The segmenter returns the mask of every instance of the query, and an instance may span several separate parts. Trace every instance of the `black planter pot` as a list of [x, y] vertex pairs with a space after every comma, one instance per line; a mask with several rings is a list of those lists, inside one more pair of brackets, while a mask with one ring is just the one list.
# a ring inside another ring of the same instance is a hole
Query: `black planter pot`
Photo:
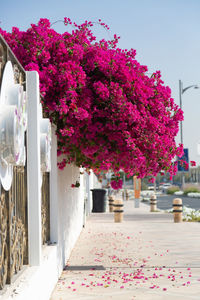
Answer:
[[93, 206], [92, 212], [106, 212], [106, 190], [104, 189], [92, 189], [91, 192], [92, 190]]

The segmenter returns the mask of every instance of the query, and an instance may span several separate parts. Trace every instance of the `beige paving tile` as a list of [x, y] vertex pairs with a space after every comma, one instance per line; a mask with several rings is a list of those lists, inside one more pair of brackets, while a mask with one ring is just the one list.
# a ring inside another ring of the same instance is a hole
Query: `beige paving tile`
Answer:
[[86, 226], [79, 238], [68, 262], [66, 262], [68, 267], [64, 270], [60, 279], [51, 297], [51, 300], [80, 299], [106, 299], [122, 299], [155, 300], [160, 299], [179, 300], [200, 299], [200, 223], [183, 223], [177, 224], [173, 223], [173, 217], [171, 214], [159, 213], [150, 213], [148, 206], [141, 204], [139, 208], [134, 208], [134, 202], [130, 200], [124, 203], [124, 219], [123, 223], [114, 223], [112, 213], [99, 213], [93, 214], [88, 218]]

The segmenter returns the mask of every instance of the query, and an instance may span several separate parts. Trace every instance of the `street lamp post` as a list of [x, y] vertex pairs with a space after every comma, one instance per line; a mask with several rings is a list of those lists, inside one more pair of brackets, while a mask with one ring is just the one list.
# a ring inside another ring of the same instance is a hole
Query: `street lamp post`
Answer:
[[[183, 84], [181, 80], [179, 80], [179, 92], [180, 106], [181, 110], [182, 108], [182, 94], [187, 90], [191, 88], [193, 88], [197, 89], [200, 87], [197, 85], [191, 85], [185, 88], [183, 88]], [[180, 127], [180, 134], [181, 144], [183, 144], [183, 123], [181, 120]], [[182, 186], [184, 186], [185, 182], [185, 178], [184, 171], [182, 173]]]

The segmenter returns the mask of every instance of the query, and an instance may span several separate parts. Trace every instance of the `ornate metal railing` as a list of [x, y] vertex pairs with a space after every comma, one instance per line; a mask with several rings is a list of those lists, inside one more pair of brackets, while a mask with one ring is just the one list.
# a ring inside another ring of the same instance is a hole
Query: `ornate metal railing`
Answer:
[[[28, 264], [28, 225], [27, 202], [27, 168], [26, 167], [14, 167], [12, 186], [10, 190], [6, 191], [0, 186], [0, 262], [0, 289], [3, 289], [6, 283], [11, 283], [14, 274], [16, 274], [22, 268], [23, 264]], [[25, 71], [1, 35], [0, 36], [0, 85], [2, 80], [2, 73], [6, 62], [10, 60], [12, 63], [14, 71], [15, 82], [22, 84], [25, 92], [26, 90], [26, 75]], [[49, 173], [43, 173], [42, 196], [42, 205], [41, 209], [42, 217], [42, 243], [45, 244], [50, 240], [50, 225], [49, 202]]]
[[7, 279], [8, 269], [8, 248], [7, 244], [8, 228], [7, 224], [8, 222], [8, 212], [6, 200], [6, 195], [5, 191], [2, 191], [0, 199], [0, 289], [2, 289], [6, 283]]
[[18, 273], [21, 269], [23, 265], [28, 263], [27, 221], [27, 206], [26, 169], [24, 168], [14, 168], [13, 181], [12, 186], [10, 191], [5, 191], [1, 186], [0, 207], [0, 290], [4, 287], [6, 283], [11, 283], [11, 280], [14, 274]]
[[50, 188], [49, 183], [49, 173], [45, 172], [46, 173], [43, 173], [42, 192], [42, 197], [41, 201], [42, 205], [41, 211], [42, 217], [42, 244], [45, 244], [49, 242], [50, 240], [50, 203], [49, 199], [50, 195], [49, 188]]
[[10, 60], [12, 62], [14, 71], [15, 78], [15, 82], [18, 83], [22, 84], [25, 88], [25, 71], [22, 66], [17, 59], [10, 48], [5, 41], [1, 35], [0, 36], [0, 83], [2, 78], [2, 73], [5, 63]]
[[[26, 167], [14, 167], [13, 172], [13, 179], [11, 188], [9, 191], [5, 191], [1, 185], [0, 194], [0, 289], [3, 289], [6, 283], [11, 283], [14, 274], [16, 274], [21, 269], [23, 265], [28, 263], [28, 237], [27, 214], [27, 176]], [[14, 71], [15, 82], [23, 85], [25, 91], [26, 90], [25, 83], [25, 72], [24, 70], [4, 40], [0, 35], [0, 84], [2, 79], [2, 72], [6, 62], [10, 60], [12, 63]]]
[[13, 181], [11, 189], [8, 193], [9, 194], [8, 201], [8, 242], [9, 248], [8, 271], [8, 283], [10, 283], [13, 276], [15, 274], [21, 269], [23, 265], [28, 263], [28, 245], [27, 208], [27, 187], [26, 168], [22, 167], [14, 167]]

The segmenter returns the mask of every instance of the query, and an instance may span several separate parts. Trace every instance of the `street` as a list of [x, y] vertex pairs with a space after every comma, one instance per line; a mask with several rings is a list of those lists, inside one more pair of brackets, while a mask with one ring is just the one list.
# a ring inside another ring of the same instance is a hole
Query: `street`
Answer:
[[196, 209], [200, 209], [200, 199], [187, 197], [183, 196], [168, 195], [162, 194], [164, 195], [158, 195], [157, 198], [157, 205], [158, 209], [161, 209], [166, 210], [172, 208], [172, 203], [174, 198], [181, 198], [183, 202], [183, 206], [184, 206]]

